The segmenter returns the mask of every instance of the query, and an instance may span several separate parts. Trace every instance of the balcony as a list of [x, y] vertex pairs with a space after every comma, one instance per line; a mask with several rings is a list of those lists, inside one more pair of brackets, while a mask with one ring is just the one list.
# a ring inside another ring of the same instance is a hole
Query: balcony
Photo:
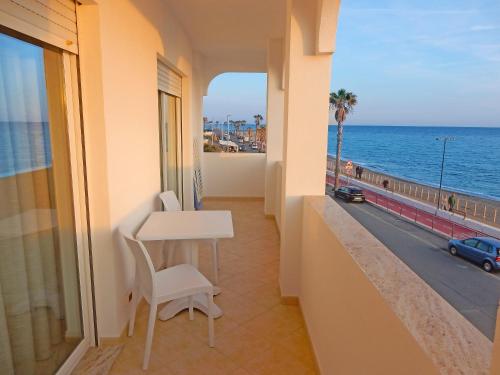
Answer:
[[[119, 353], [111, 374], [143, 374], [141, 367], [145, 338], [147, 305], [140, 306], [134, 337], [124, 337], [130, 310], [129, 294], [134, 284], [134, 260], [118, 239], [117, 228], [129, 220], [140, 222], [153, 210], [159, 210], [158, 192], [175, 186], [186, 210], [192, 210], [204, 195], [204, 208], [232, 210], [236, 238], [221, 241], [221, 293], [215, 300], [225, 314], [216, 321], [216, 348], [207, 347], [205, 317], [197, 313], [193, 323], [184, 312], [168, 322], [157, 322], [149, 374], [435, 374], [439, 373], [498, 374], [500, 367], [500, 323], [496, 328], [495, 343], [490, 342], [407, 267], [334, 202], [324, 196], [326, 146], [329, 111], [327, 104], [340, 0], [217, 1], [133, 0], [83, 0], [71, 3], [70, 31], [57, 22], [67, 10], [61, 1], [46, 2], [12, 1], [2, 3], [0, 26], [26, 42], [52, 46], [43, 53], [61, 49], [62, 71], [46, 70], [54, 76], [53, 90], [65, 90], [53, 103], [61, 104], [61, 138], [67, 138], [70, 156], [68, 188], [76, 194], [72, 201], [57, 200], [55, 205], [76, 208], [66, 216], [75, 219], [75, 242], [78, 248], [78, 276], [82, 291], [67, 305], [81, 314], [83, 340], [58, 373], [67, 374], [90, 347], [90, 361], [82, 362], [89, 371]], [[264, 155], [203, 155], [202, 102], [212, 78], [225, 72], [267, 72], [268, 152]], [[209, 251], [200, 250], [200, 271], [211, 277]], [[164, 165], [175, 159], [175, 172], [165, 181]], [[165, 137], [164, 128], [170, 123], [176, 137]], [[174, 150], [162, 142], [166, 139], [176, 140]], [[3, 346], [0, 363], [10, 349], [10, 343]], [[165, 85], [165, 71], [172, 81]], [[71, 195], [60, 189], [65, 200]], [[17, 309], [8, 314], [18, 317]], [[26, 339], [27, 346], [37, 344]]]
[[[232, 200], [222, 199], [209, 199], [204, 204], [205, 209], [223, 209], [232, 211], [235, 233], [234, 239], [220, 241], [221, 260], [220, 281], [222, 292], [215, 300], [225, 314], [215, 322], [216, 346], [212, 349], [207, 346], [207, 317], [197, 311], [194, 321], [189, 321], [187, 313], [182, 313], [170, 320], [156, 323], [152, 354], [148, 373], [155, 374], [316, 374], [315, 363], [300, 310], [297, 305], [285, 305], [281, 303], [278, 281], [279, 271], [279, 236], [274, 220], [265, 218], [263, 214], [263, 199]], [[106, 345], [124, 344], [123, 350], [113, 366], [111, 374], [144, 374], [141, 368], [147, 323], [148, 305], [144, 303], [139, 307], [134, 337], [106, 341]], [[200, 270], [207, 276], [211, 276], [210, 251], [200, 247]]]
[[[396, 374], [406, 372], [409, 363], [427, 374], [448, 373], [489, 374], [492, 357], [492, 343], [358, 223], [328, 197], [317, 196], [304, 198], [300, 282], [300, 294], [297, 300], [283, 299], [280, 294], [279, 282], [280, 244], [276, 223], [263, 215], [264, 202], [260, 199], [211, 198], [204, 201], [204, 210], [217, 209], [232, 210], [236, 237], [220, 242], [221, 256], [220, 284], [222, 291], [215, 300], [225, 314], [215, 322], [216, 342], [215, 349], [207, 346], [207, 319], [197, 311], [194, 321], [189, 321], [187, 311], [170, 320], [156, 324], [152, 356], [148, 373], [155, 374], [282, 374], [379, 373]], [[103, 348], [124, 345], [111, 370], [111, 374], [143, 374], [141, 368], [149, 307], [143, 303], [139, 308], [135, 336], [105, 341]], [[210, 249], [200, 244], [200, 270], [208, 276], [212, 275]]]

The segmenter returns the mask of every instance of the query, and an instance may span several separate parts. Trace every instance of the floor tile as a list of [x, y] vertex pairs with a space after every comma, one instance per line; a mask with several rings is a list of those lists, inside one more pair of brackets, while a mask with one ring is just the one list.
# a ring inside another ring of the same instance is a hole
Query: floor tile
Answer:
[[[204, 202], [204, 209], [231, 210], [235, 232], [235, 238], [219, 240], [220, 267], [219, 272], [219, 285], [222, 291], [214, 300], [222, 308], [224, 315], [215, 321], [215, 348], [208, 347], [208, 325], [206, 316], [199, 312], [195, 312], [195, 319], [191, 322], [186, 311], [167, 321], [156, 320], [151, 360], [147, 374], [184, 375], [196, 374], [213, 375], [288, 375], [315, 374], [315, 362], [300, 310], [297, 306], [282, 305], [279, 289], [279, 236], [274, 222], [263, 215], [263, 200], [219, 200], [211, 199]], [[120, 339], [124, 347], [110, 374], [146, 374], [141, 370], [149, 310], [148, 305], [143, 301], [138, 309], [134, 336]], [[201, 243], [199, 254], [199, 269], [212, 281], [212, 254], [208, 243]]]

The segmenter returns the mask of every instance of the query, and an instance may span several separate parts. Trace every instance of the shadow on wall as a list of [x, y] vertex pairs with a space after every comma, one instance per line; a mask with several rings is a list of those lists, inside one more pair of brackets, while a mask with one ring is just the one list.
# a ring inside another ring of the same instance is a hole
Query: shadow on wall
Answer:
[[[125, 272], [116, 272], [116, 286], [123, 285], [123, 295], [118, 297], [127, 298], [133, 287], [135, 271], [135, 263], [129, 248], [119, 232], [119, 228], [122, 227], [135, 235], [152, 211], [161, 211], [161, 205], [158, 197], [153, 197], [148, 199], [127, 215], [120, 223], [118, 227], [113, 230], [113, 238], [115, 261], [116, 266]], [[155, 268], [161, 261], [161, 243], [154, 241], [153, 243], [149, 242], [145, 244], [150, 253]], [[154, 201], [154, 207], [151, 206], [151, 201]]]
[[[191, 65], [192, 57], [191, 43], [187, 36], [185, 35], [181, 26], [163, 1], [122, 0], [119, 1], [121, 7], [128, 6], [134, 7], [137, 11], [143, 15], [144, 21], [150, 24], [155, 29], [163, 47], [163, 51], [156, 51], [158, 52], [182, 71]], [[187, 46], [185, 49], [175, 48], [169, 39], [172, 39], [172, 36], [175, 36], [176, 42], [175, 44], [181, 46]], [[161, 7], [161, 11], [157, 8]]]

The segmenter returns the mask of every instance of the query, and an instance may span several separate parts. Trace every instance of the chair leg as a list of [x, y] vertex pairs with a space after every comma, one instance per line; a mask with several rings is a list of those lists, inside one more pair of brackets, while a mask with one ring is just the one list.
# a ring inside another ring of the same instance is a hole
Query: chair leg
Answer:
[[153, 302], [150, 306], [150, 310], [148, 324], [146, 342], [143, 363], [143, 370], [147, 370], [150, 358], [154, 329], [155, 324], [156, 320], [157, 308], [157, 304]]
[[214, 309], [213, 294], [213, 292], [209, 292], [208, 294], [207, 292], [208, 308], [208, 326], [209, 344], [210, 348], [215, 346], [214, 341], [214, 317], [213, 313]]
[[194, 320], [194, 300], [193, 296], [189, 296], [188, 298], [189, 310], [189, 320]]
[[128, 336], [132, 336], [134, 331], [136, 312], [138, 304], [139, 298], [138, 288], [136, 287], [135, 286], [132, 292], [132, 297], [131, 302], [129, 319]]
[[212, 243], [212, 265], [213, 269], [214, 285], [218, 285], [218, 280], [219, 260], [218, 249], [217, 240], [213, 240]]

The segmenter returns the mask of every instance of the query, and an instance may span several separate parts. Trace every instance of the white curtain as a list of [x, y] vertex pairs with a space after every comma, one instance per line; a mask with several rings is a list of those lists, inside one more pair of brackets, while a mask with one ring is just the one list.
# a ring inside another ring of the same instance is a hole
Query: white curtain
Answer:
[[[55, 208], [51, 149], [47, 110], [47, 100], [43, 49], [0, 34], [0, 374], [20, 374], [53, 373], [59, 364], [52, 360], [56, 350], [55, 345], [63, 341], [64, 335], [64, 304], [61, 284], [60, 250], [57, 227], [57, 217]], [[39, 363], [44, 363], [47, 368], [40, 370]]]

